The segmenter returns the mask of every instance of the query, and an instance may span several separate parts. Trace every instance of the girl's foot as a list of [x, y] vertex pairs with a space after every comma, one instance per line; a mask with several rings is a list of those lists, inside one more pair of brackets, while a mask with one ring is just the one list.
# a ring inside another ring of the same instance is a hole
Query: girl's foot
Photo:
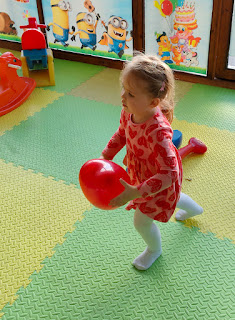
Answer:
[[147, 270], [157, 259], [161, 254], [162, 252], [162, 250], [154, 252], [151, 252], [147, 247], [133, 262], [132, 264], [139, 270]]
[[186, 211], [181, 209], [177, 211], [175, 218], [176, 216], [176, 220], [183, 221], [190, 218], [203, 213], [203, 208], [198, 205], [198, 209], [197, 207], [194, 211]]
[[181, 209], [176, 213], [176, 220], [184, 221], [185, 220], [195, 216], [203, 213], [203, 208], [199, 205], [186, 194], [185, 194], [181, 192], [179, 202], [178, 200], [177, 207], [177, 208]]

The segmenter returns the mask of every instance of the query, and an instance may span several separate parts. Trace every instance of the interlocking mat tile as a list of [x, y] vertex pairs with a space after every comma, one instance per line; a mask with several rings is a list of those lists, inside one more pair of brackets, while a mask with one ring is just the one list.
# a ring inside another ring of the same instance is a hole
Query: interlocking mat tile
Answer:
[[[120, 82], [120, 70], [110, 69], [104, 69], [104, 70], [92, 77], [81, 85], [71, 90], [69, 94], [79, 97], [85, 98], [102, 102], [118, 106], [122, 105], [121, 104], [121, 100], [120, 95], [121, 91]], [[185, 82], [180, 81], [176, 81], [176, 96], [175, 98], [177, 102], [192, 88], [193, 84]]]
[[189, 154], [183, 161], [183, 171], [184, 175], [183, 184], [183, 191], [189, 195], [204, 208], [204, 213], [200, 216], [184, 221], [185, 226], [196, 226], [203, 232], [211, 232], [221, 239], [225, 237], [231, 239], [235, 242], [235, 208], [234, 185], [235, 167], [234, 163], [235, 145], [232, 141], [235, 141], [235, 132], [231, 132], [226, 130], [222, 130], [175, 119], [173, 122], [173, 128], [183, 132], [183, 141], [182, 146], [186, 145], [191, 137], [196, 137], [205, 143], [208, 149], [204, 155]]
[[204, 124], [211, 127], [216, 127], [219, 129], [225, 129], [231, 131], [235, 131], [235, 91], [231, 89], [220, 88], [198, 84], [194, 84], [191, 89], [179, 102], [175, 110], [175, 114], [178, 120], [186, 120], [189, 122], [195, 122], [198, 124]]
[[71, 61], [67, 61], [58, 59], [54, 59], [55, 76], [55, 80], [56, 86], [52, 86], [44, 87], [52, 91], [62, 92], [64, 93], [68, 92], [85, 81], [86, 81], [91, 77], [95, 75], [105, 68], [105, 67]]
[[190, 83], [182, 81], [177, 80], [176, 82], [175, 80], [175, 102], [178, 103], [181, 99], [182, 97], [183, 99], [184, 95], [190, 91], [194, 84], [192, 83]]
[[93, 208], [61, 246], [56, 246], [56, 251], [52, 258], [43, 261], [44, 267], [39, 273], [32, 276], [32, 281], [26, 288], [19, 291], [19, 297], [12, 306], [7, 305], [3, 310], [5, 314], [1, 320], [21, 319], [26, 320], [47, 319], [60, 320], [64, 319], [95, 320], [132, 319], [151, 320], [155, 319], [162, 320], [182, 319], [193, 320], [230, 320], [234, 318], [235, 312], [233, 303], [234, 297], [234, 260], [235, 248], [229, 241], [216, 239], [212, 234], [197, 233], [197, 228], [187, 229], [180, 223], [159, 224], [163, 241], [163, 254], [153, 266], [145, 272], [138, 271], [132, 267], [131, 262], [145, 247], [143, 242], [134, 230], [131, 213], [124, 212], [122, 209], [106, 212]]
[[78, 184], [78, 171], [84, 162], [90, 159], [99, 157], [103, 149], [119, 123], [120, 108], [97, 102], [65, 95], [45, 109], [31, 117], [3, 135], [0, 140], [1, 157], [8, 162], [13, 162], [18, 166], [22, 166], [26, 169], [31, 169], [37, 172], [41, 172], [48, 176], [52, 176], [59, 180], [63, 180], [69, 183]]
[[52, 102], [58, 99], [63, 95], [62, 93], [54, 92], [49, 91], [47, 90], [36, 88], [30, 96], [21, 106], [9, 113], [1, 117], [0, 118], [0, 136], [4, 134], [6, 130], [7, 131], [10, 130], [15, 126], [19, 125], [21, 122], [26, 120], [37, 112], [42, 111], [40, 110], [49, 106]]
[[121, 92], [120, 85], [120, 70], [110, 69], [107, 68], [102, 71], [82, 84], [82, 85], [75, 88], [68, 94], [70, 94], [77, 97], [81, 97], [106, 103], [119, 106], [121, 105], [120, 90]]
[[51, 178], [46, 178], [40, 174], [36, 174], [30, 171], [26, 171], [19, 167], [15, 167], [12, 163], [7, 164], [2, 160], [0, 160], [1, 193], [0, 232], [0, 309], [8, 302], [13, 302], [16, 297], [15, 295], [21, 286], [26, 286], [29, 282], [28, 278], [35, 270], [39, 271], [42, 267], [41, 262], [47, 257], [52, 256], [54, 247], [59, 243], [64, 242], [64, 235], [74, 229], [73, 225], [77, 220], [81, 221], [83, 217], [83, 212], [91, 207], [87, 200], [84, 199], [80, 190], [72, 185], [68, 186], [61, 181], [55, 181]]

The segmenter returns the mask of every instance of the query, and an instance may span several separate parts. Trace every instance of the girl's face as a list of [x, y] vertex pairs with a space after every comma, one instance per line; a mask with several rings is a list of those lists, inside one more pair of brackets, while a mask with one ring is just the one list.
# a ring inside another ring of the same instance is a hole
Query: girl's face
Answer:
[[124, 109], [127, 113], [133, 114], [132, 120], [136, 123], [140, 123], [144, 122], [150, 118], [155, 112], [155, 107], [159, 104], [159, 99], [151, 97], [146, 88], [146, 84], [143, 80], [138, 78], [130, 72], [129, 72], [123, 76], [122, 83], [122, 89], [121, 93], [122, 105]]

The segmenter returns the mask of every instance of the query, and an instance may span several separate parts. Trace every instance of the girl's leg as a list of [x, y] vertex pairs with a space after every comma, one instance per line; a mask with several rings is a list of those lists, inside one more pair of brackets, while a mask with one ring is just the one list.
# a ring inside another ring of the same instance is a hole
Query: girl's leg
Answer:
[[200, 214], [203, 212], [203, 208], [200, 206], [193, 200], [187, 195], [183, 193], [181, 193], [180, 196], [180, 198], [177, 204], [177, 208], [181, 209], [176, 213], [176, 220], [178, 220], [182, 221], [192, 217]]
[[134, 225], [136, 229], [142, 237], [145, 242], [146, 242], [147, 246], [143, 253], [142, 253], [133, 261], [133, 265], [138, 269], [141, 270], [145, 270], [149, 268], [157, 258], [161, 255], [162, 251], [161, 246], [161, 235], [159, 230], [153, 219], [150, 218], [144, 214], [139, 211], [139, 209], [136, 209], [134, 216]]

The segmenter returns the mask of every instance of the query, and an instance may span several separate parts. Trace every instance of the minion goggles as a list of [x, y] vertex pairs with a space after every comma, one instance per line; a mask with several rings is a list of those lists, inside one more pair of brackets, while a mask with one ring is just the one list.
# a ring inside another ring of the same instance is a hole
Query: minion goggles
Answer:
[[108, 22], [109, 25], [110, 23], [113, 27], [117, 28], [121, 27], [120, 28], [124, 30], [128, 28], [128, 24], [126, 20], [125, 19], [121, 19], [118, 17], [114, 16], [113, 18], [112, 16]]
[[51, 7], [59, 7], [61, 10], [66, 11], [68, 10], [69, 11], [73, 10], [72, 9], [71, 5], [68, 1], [67, 4], [64, 0], [60, 0], [58, 4], [51, 5]]
[[80, 19], [75, 22], [78, 23], [84, 21], [88, 24], [90, 25], [94, 25], [95, 23], [94, 17], [90, 14], [88, 12], [84, 17], [83, 19]]

